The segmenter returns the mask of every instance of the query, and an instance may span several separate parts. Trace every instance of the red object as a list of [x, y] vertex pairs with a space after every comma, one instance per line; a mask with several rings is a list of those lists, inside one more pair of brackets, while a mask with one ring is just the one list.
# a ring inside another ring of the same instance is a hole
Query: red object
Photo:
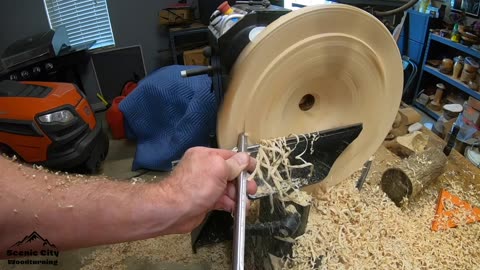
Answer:
[[138, 84], [136, 82], [130, 81], [131, 82], [127, 82], [124, 87], [122, 91], [122, 96], [126, 96], [125, 97], [129, 95], [129, 94], [135, 90]]
[[229, 1], [227, 1], [223, 2], [223, 3], [219, 5], [217, 9], [224, 14], [228, 12], [231, 8], [228, 2]]
[[112, 105], [109, 109], [106, 114], [107, 121], [109, 126], [111, 130], [113, 139], [124, 139], [125, 137], [124, 119], [123, 114], [119, 109], [119, 105], [121, 102], [125, 97], [126, 96], [120, 96], [118, 97], [117, 97], [113, 100]]

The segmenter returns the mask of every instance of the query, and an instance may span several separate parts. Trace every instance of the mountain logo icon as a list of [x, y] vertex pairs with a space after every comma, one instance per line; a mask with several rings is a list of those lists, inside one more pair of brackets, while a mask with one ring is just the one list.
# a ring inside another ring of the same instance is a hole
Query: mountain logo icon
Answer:
[[36, 232], [34, 231], [29, 235], [25, 236], [22, 240], [17, 242], [9, 248], [18, 247], [20, 247], [24, 245], [29, 244], [33, 242], [38, 242], [38, 241], [42, 242], [42, 246], [45, 247], [55, 248], [56, 250], [56, 246], [48, 241], [48, 239], [45, 239]]

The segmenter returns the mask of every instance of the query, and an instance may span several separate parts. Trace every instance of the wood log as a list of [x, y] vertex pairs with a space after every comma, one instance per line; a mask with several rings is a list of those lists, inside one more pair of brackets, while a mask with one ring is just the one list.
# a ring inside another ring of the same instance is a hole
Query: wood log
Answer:
[[399, 112], [402, 118], [402, 123], [403, 123], [408, 126], [414, 123], [422, 121], [421, 120], [421, 114], [411, 107], [406, 107], [408, 108], [403, 108], [399, 109]]
[[426, 149], [428, 142], [428, 136], [420, 132], [416, 132], [398, 137], [396, 139], [385, 143], [385, 147], [394, 153], [398, 156], [402, 158], [406, 158], [410, 156], [415, 153], [422, 152]]
[[416, 197], [423, 189], [427, 185], [441, 175], [446, 164], [447, 158], [439, 148], [430, 148], [425, 151], [411, 155], [410, 157], [406, 159], [397, 167], [386, 170], [382, 176], [381, 183], [381, 188], [396, 205], [399, 206], [403, 205], [406, 199], [410, 200]]
[[395, 119], [394, 124], [393, 122], [392, 128], [397, 128], [401, 126], [402, 124], [402, 119], [403, 119], [401, 114], [399, 113], [401, 112], [398, 112]]

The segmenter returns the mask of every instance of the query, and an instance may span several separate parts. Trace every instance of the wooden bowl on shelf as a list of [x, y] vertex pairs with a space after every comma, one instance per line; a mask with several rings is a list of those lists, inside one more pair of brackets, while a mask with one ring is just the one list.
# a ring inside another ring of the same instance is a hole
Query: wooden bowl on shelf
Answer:
[[471, 31], [471, 27], [469, 26], [463, 25], [459, 25], [458, 30], [459, 33], [463, 35], [465, 33]]
[[461, 35], [462, 44], [467, 45], [465, 46], [470, 46], [474, 44], [477, 44], [479, 40], [477, 36], [469, 32], [466, 32], [462, 34]]
[[433, 67], [437, 67], [440, 66], [441, 62], [442, 64], [442, 60], [438, 60], [432, 59], [431, 60], [427, 60], [427, 64]]

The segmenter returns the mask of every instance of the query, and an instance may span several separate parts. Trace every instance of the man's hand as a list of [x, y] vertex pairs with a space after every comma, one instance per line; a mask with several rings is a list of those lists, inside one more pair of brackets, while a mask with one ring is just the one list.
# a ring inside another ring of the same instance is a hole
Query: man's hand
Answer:
[[[35, 231], [56, 245], [59, 250], [64, 250], [144, 239], [166, 234], [190, 232], [202, 222], [209, 211], [216, 209], [234, 211], [236, 192], [234, 179], [245, 169], [253, 171], [256, 161], [245, 153], [237, 154], [231, 151], [205, 148], [192, 148], [186, 152], [182, 160], [170, 177], [159, 183], [149, 183], [134, 185], [130, 182], [114, 181], [93, 177], [87, 178], [53, 174], [9, 161], [0, 156], [0, 197], [2, 202], [0, 206], [0, 259], [5, 258], [7, 249], [13, 244]], [[256, 192], [255, 182], [251, 180], [248, 184], [248, 192], [252, 194]]]
[[[183, 216], [169, 229], [170, 233], [181, 233], [190, 232], [202, 222], [209, 211], [214, 210], [222, 210], [233, 212], [235, 208], [236, 186], [235, 180], [242, 170], [253, 171], [255, 167], [255, 159], [250, 157], [245, 153], [237, 153], [227, 150], [196, 147], [188, 150], [183, 157], [181, 161], [172, 174], [164, 183], [165, 190], [171, 196], [175, 196], [180, 208], [184, 211]], [[257, 189], [255, 181], [248, 181], [247, 190], [249, 194], [255, 194]]]

